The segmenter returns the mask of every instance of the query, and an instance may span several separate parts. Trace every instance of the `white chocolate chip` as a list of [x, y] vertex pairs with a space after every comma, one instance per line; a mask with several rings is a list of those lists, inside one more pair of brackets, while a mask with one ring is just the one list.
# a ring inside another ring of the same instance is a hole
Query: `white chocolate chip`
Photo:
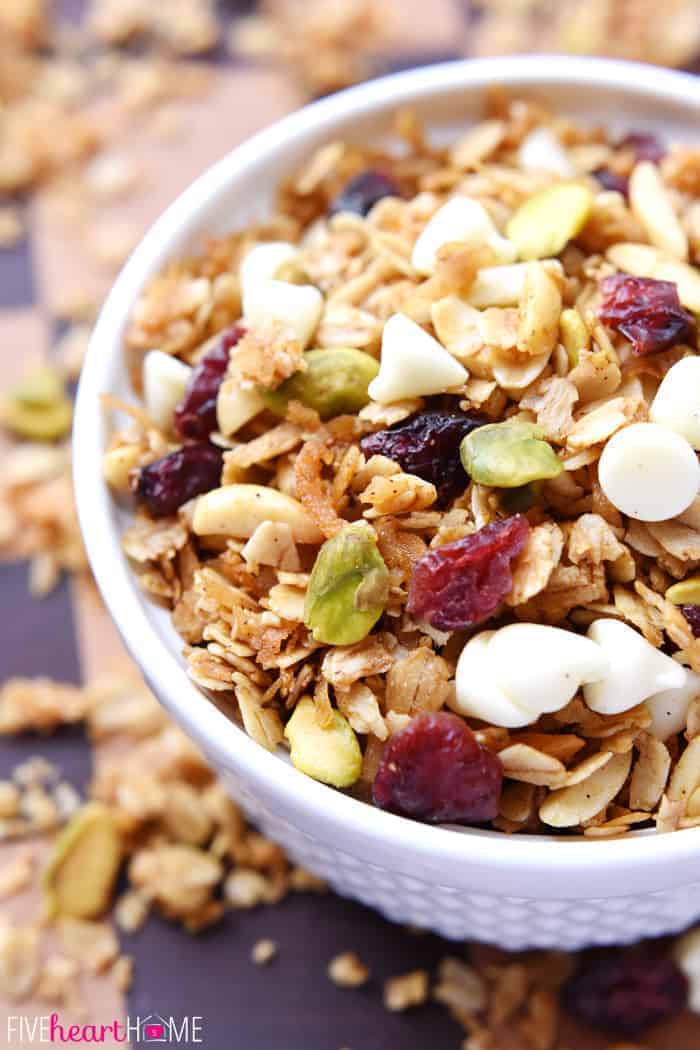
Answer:
[[483, 631], [471, 638], [461, 653], [457, 666], [455, 683], [456, 687], [455, 695], [449, 706], [464, 716], [478, 718], [491, 724], [511, 728], [523, 727], [535, 720], [531, 713], [510, 700], [494, 682], [492, 665], [489, 659], [489, 644], [497, 631]]
[[648, 161], [642, 161], [635, 166], [629, 180], [629, 196], [631, 208], [643, 226], [651, 243], [677, 259], [686, 260], [688, 255], [688, 240], [675, 211], [667, 188], [656, 165]]
[[610, 662], [605, 652], [591, 640], [566, 630], [546, 625], [530, 623], [519, 623], [504, 627], [497, 631], [490, 643], [488, 657], [496, 685], [517, 705], [533, 713], [533, 721], [542, 714], [559, 710], [571, 700], [582, 684], [600, 680], [609, 672]]
[[251, 327], [261, 326], [270, 321], [280, 322], [291, 329], [295, 337], [304, 347], [308, 345], [315, 331], [321, 316], [323, 305], [323, 298], [317, 287], [310, 285], [296, 285], [276, 280], [268, 280], [255, 285], [248, 291], [244, 318]]
[[174, 410], [183, 397], [192, 372], [190, 367], [176, 358], [159, 350], [153, 350], [146, 354], [143, 361], [144, 398], [148, 414], [158, 428], [167, 433], [171, 431]]
[[429, 276], [435, 272], [439, 250], [443, 245], [453, 242], [464, 242], [476, 248], [486, 246], [491, 248], [498, 263], [512, 263], [518, 255], [515, 246], [499, 233], [485, 208], [480, 202], [465, 196], [455, 196], [446, 202], [431, 218], [416, 241], [412, 256], [412, 264], [419, 273]]
[[684, 667], [685, 681], [682, 686], [658, 693], [648, 698], [645, 702], [652, 719], [652, 723], [649, 730], [654, 736], [663, 741], [683, 730], [686, 725], [688, 711], [691, 701], [700, 694], [700, 675]]
[[680, 434], [696, 449], [700, 449], [700, 357], [690, 356], [677, 361], [667, 372], [650, 407], [650, 419]]
[[468, 373], [458, 361], [421, 327], [403, 314], [395, 314], [386, 323], [383, 330], [380, 371], [368, 388], [370, 398], [384, 404], [390, 404], [403, 399], [441, 393], [462, 385], [468, 378]]
[[700, 483], [700, 468], [696, 455], [688, 442], [677, 433], [655, 423], [636, 423], [628, 426], [614, 434], [607, 443], [600, 458], [598, 470], [600, 485], [605, 495], [616, 508], [631, 517], [642, 521], [653, 522], [674, 518], [688, 508], [696, 497]]
[[612, 619], [598, 619], [591, 624], [587, 632], [588, 638], [602, 647], [610, 662], [610, 669], [604, 679], [584, 685], [583, 691], [586, 704], [596, 713], [608, 715], [616, 714], [629, 710], [650, 697], [667, 690], [680, 688], [686, 683], [686, 673], [683, 667], [653, 646], [638, 632], [623, 622]]
[[531, 172], [546, 172], [559, 175], [563, 178], [569, 178], [575, 175], [576, 171], [567, 153], [558, 138], [550, 128], [542, 126], [535, 129], [528, 134], [522, 142], [518, 151], [518, 163], [523, 170]]
[[467, 643], [459, 659], [456, 672], [456, 691], [452, 707], [463, 715], [481, 719], [495, 725], [514, 728], [532, 724], [544, 713], [559, 710], [569, 702], [583, 683], [601, 678], [609, 669], [609, 658], [594, 642], [568, 631], [546, 625], [520, 623], [493, 630], [480, 632]]
[[241, 295], [244, 315], [248, 313], [249, 298], [259, 286], [277, 277], [282, 266], [286, 263], [294, 261], [298, 254], [297, 248], [289, 242], [268, 242], [256, 245], [250, 250], [243, 260], [240, 267], [240, 277]]

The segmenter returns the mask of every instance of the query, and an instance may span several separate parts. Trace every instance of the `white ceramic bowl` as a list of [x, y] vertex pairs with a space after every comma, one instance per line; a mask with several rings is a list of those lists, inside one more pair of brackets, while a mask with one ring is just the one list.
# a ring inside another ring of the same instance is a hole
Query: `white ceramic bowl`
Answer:
[[398, 107], [413, 106], [435, 137], [445, 140], [479, 116], [484, 89], [497, 84], [585, 121], [658, 132], [667, 139], [697, 138], [700, 121], [700, 80], [646, 66], [581, 58], [532, 56], [458, 62], [407, 72], [346, 91], [299, 111], [241, 145], [198, 179], [165, 213], [140, 244], [117, 281], [96, 326], [81, 380], [75, 421], [74, 456], [78, 508], [90, 562], [102, 594], [132, 656], [168, 712], [199, 745], [249, 816], [299, 863], [328, 881], [337, 891], [372, 905], [394, 920], [432, 929], [448, 937], [482, 940], [515, 949], [531, 946], [573, 948], [590, 944], [628, 941], [681, 929], [700, 915], [700, 828], [663, 836], [640, 832], [616, 841], [589, 841], [426, 826], [380, 811], [301, 775], [284, 758], [261, 749], [186, 678], [179, 639], [165, 614], [142, 595], [120, 549], [119, 534], [125, 523], [101, 478], [101, 456], [108, 434], [97, 396], [104, 391], [130, 397], [121, 348], [122, 335], [133, 305], [144, 284], [169, 259], [184, 253], [200, 233], [231, 230], [268, 211], [277, 181], [294, 170], [319, 145], [334, 138], [382, 139]]

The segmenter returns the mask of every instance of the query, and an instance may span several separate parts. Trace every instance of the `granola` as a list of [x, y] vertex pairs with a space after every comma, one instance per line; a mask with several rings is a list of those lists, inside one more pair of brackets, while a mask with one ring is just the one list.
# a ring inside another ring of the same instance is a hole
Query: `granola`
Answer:
[[[130, 486], [140, 502], [144, 469], [167, 491], [167, 515], [142, 504], [123, 541], [147, 592], [173, 610], [192, 679], [230, 705], [250, 735], [265, 748], [290, 747], [292, 762], [309, 775], [408, 816], [484, 823], [508, 833], [556, 828], [593, 837], [692, 825], [700, 813], [700, 762], [694, 743], [700, 685], [693, 583], [700, 561], [700, 472], [696, 452], [698, 270], [693, 252], [697, 191], [692, 150], [654, 143], [659, 161], [635, 155], [635, 134], [621, 139], [550, 116], [542, 107], [498, 95], [484, 121], [447, 148], [434, 148], [411, 115], [397, 120], [405, 150], [395, 154], [338, 142], [324, 146], [280, 188], [277, 213], [265, 224], [209, 241], [200, 255], [173, 263], [145, 289], [134, 308], [124, 349], [148, 374], [144, 410], [130, 408], [131, 430], [117, 432], [105, 458], [105, 476], [120, 493]], [[446, 749], [458, 723], [465, 770], [484, 760], [481, 800], [451, 798], [430, 748]], [[180, 452], [193, 444], [224, 447], [218, 488], [192, 474], [180, 492]], [[205, 838], [183, 793], [166, 807], [192, 849]], [[263, 890], [242, 870], [227, 882], [229, 899], [256, 901]], [[160, 412], [174, 356], [184, 368], [176, 411]], [[215, 314], [216, 283], [225, 273], [232, 286], [228, 309]], [[416, 778], [410, 800], [390, 786], [401, 775]], [[433, 784], [432, 810], [421, 797], [420, 777]], [[625, 192], [608, 189], [612, 172]], [[166, 809], [156, 792], [149, 805]]]

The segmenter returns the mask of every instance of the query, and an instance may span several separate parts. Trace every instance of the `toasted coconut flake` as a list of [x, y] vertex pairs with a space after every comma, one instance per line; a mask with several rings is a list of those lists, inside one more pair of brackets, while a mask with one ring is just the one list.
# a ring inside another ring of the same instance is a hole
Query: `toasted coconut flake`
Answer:
[[522, 604], [541, 592], [547, 585], [551, 576], [561, 557], [564, 541], [562, 530], [553, 522], [546, 522], [531, 529], [525, 548], [513, 562], [512, 571], [513, 583], [511, 591], [506, 600], [507, 605], [516, 606]]
[[391, 635], [374, 635], [352, 646], [336, 647], [328, 651], [323, 660], [320, 672], [335, 689], [346, 690], [355, 682], [372, 675], [384, 673], [390, 669], [394, 661], [394, 657], [391, 647]]
[[224, 484], [226, 480], [226, 467], [245, 469], [260, 463], [264, 463], [296, 448], [303, 441], [301, 429], [293, 424], [287, 422], [283, 422], [259, 437], [224, 454]]
[[321, 476], [324, 463], [332, 459], [329, 449], [318, 438], [312, 438], [303, 445], [295, 463], [295, 481], [297, 496], [311, 518], [324, 535], [331, 537], [346, 523], [339, 517], [334, 508], [327, 488]]
[[188, 540], [187, 529], [181, 520], [173, 518], [163, 518], [154, 520], [145, 516], [137, 518], [122, 536], [122, 546], [126, 554], [138, 562], [143, 563], [163, 557], [173, 558], [178, 551], [184, 547]]
[[454, 688], [450, 681], [451, 669], [446, 660], [433, 652], [430, 648], [421, 645], [403, 657], [398, 658], [389, 670], [386, 680], [385, 706], [388, 710], [413, 716], [421, 711], [438, 711], [448, 703]]
[[532, 410], [536, 413], [536, 422], [548, 439], [557, 442], [564, 442], [573, 425], [573, 408], [579, 398], [579, 393], [576, 387], [569, 379], [556, 376], [549, 376], [540, 382], [520, 400], [520, 407]]

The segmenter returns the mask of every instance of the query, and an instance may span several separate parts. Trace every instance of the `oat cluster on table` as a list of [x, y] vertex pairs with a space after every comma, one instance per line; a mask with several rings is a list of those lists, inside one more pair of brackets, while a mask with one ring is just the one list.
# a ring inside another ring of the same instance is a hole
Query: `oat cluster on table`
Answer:
[[[0, 840], [7, 854], [0, 865], [0, 902], [30, 890], [39, 877], [41, 906], [20, 923], [4, 913], [0, 922], [0, 996], [15, 1004], [32, 998], [89, 1017], [83, 978], [104, 974], [123, 992], [130, 984], [133, 961], [120, 950], [118, 933], [135, 934], [153, 909], [194, 934], [221, 920], [229, 909], [241, 910], [278, 902], [291, 892], [324, 892], [324, 884], [288, 861], [281, 849], [249, 827], [199, 753], [179, 729], [169, 723], [160, 705], [132, 671], [105, 675], [81, 689], [44, 679], [12, 679], [0, 689], [0, 737], [29, 732], [45, 735], [63, 726], [84, 722], [94, 749], [94, 776], [85, 801], [54, 765], [39, 756], [21, 763], [0, 785]], [[252, 954], [255, 964], [270, 963], [277, 949], [273, 941], [263, 939]], [[120, 871], [126, 874], [126, 886], [115, 899]]]
[[170, 262], [143, 292], [133, 311], [124, 349], [142, 405], [105, 401], [123, 414], [104, 458], [105, 476], [119, 498], [136, 499], [136, 517], [122, 540], [143, 587], [172, 611], [194, 682], [228, 700], [251, 737], [270, 750], [285, 745], [301, 771], [399, 814], [444, 823], [485, 823], [506, 832], [558, 829], [604, 838], [653, 824], [663, 831], [695, 825], [700, 818], [698, 582], [700, 517], [697, 414], [700, 393], [697, 322], [700, 305], [700, 150], [635, 131], [616, 137], [495, 93], [488, 117], [439, 150], [409, 112], [397, 118], [403, 153], [331, 142], [280, 188], [277, 212], [259, 226], [207, 241], [199, 255]]

